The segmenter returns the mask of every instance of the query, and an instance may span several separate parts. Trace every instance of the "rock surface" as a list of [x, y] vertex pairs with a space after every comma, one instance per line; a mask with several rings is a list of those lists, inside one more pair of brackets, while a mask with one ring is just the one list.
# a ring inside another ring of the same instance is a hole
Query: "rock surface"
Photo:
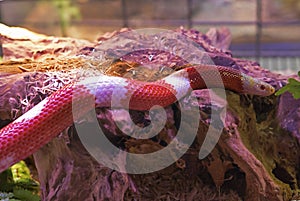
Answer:
[[[226, 100], [219, 97], [212, 101], [207, 90], [198, 90], [183, 99], [181, 109], [188, 111], [193, 106], [199, 107], [201, 117], [195, 140], [186, 153], [175, 163], [159, 171], [147, 174], [131, 174], [119, 173], [100, 164], [87, 152], [77, 134], [73, 125], [37, 152], [34, 157], [40, 183], [43, 200], [176, 200], [246, 200], [250, 201], [263, 200], [284, 200], [299, 199], [300, 179], [300, 133], [300, 114], [299, 109], [300, 101], [294, 100], [288, 93], [281, 96], [261, 97], [237, 94], [229, 91], [226, 92]], [[114, 110], [107, 108], [96, 108], [97, 118], [106, 137], [118, 148], [133, 153], [143, 154], [163, 149], [175, 138], [179, 128], [183, 125], [187, 127], [185, 131], [187, 135], [195, 122], [191, 119], [180, 121], [181, 115], [178, 102], [166, 108], [167, 119], [164, 128], [153, 138], [143, 140], [132, 138], [124, 134], [121, 130], [135, 132], [124, 115], [124, 110]], [[254, 62], [233, 58], [230, 52], [224, 49], [229, 45], [219, 38], [225, 38], [228, 42], [228, 31], [210, 31], [207, 35], [191, 30], [177, 29], [178, 33], [189, 36], [208, 52], [209, 58], [216, 64], [238, 69], [245, 73], [266, 81], [278, 89], [286, 83], [287, 77], [270, 72], [264, 69]], [[20, 68], [15, 66], [14, 76], [7, 76], [7, 69], [0, 78], [1, 98], [8, 104], [1, 106], [1, 125], [13, 120], [15, 116], [8, 115], [15, 107], [10, 100], [17, 100], [16, 94], [10, 92], [10, 97], [2, 95], [10, 88], [21, 82], [23, 86], [29, 86], [33, 80], [42, 82], [51, 75], [44, 76], [46, 63], [27, 60], [20, 64], [22, 70], [27, 69], [25, 73], [19, 72]], [[172, 71], [163, 71], [159, 68], [139, 68], [128, 64], [112, 65], [104, 70], [108, 74], [149, 81], [159, 79]], [[212, 111], [221, 114], [226, 104], [227, 112], [220, 139], [210, 154], [201, 161], [198, 156], [211, 121], [217, 119], [212, 116]], [[70, 63], [75, 68], [91, 62], [90, 58], [95, 55], [93, 50], [101, 48], [101, 41], [105, 42], [119, 32], [100, 38], [97, 43], [81, 43], [69, 52], [85, 56], [86, 61], [76, 57], [68, 60], [64, 64], [63, 59], [57, 61], [56, 68], [46, 67], [46, 71], [67, 69], [65, 65]], [[130, 115], [134, 123], [141, 127], [150, 126], [149, 112], [130, 111]], [[121, 164], [126, 168], [142, 168], [147, 161], [140, 160], [133, 164], [125, 163], [129, 160], [124, 154], [116, 153], [113, 159], [116, 164]], [[88, 129], [93, 128], [93, 120], [87, 117], [79, 122], [79, 126]], [[19, 47], [26, 44], [18, 40], [10, 40], [9, 47]], [[18, 93], [24, 98], [28, 96], [28, 91], [25, 87], [19, 89]], [[70, 49], [75, 39], [62, 39]], [[22, 57], [32, 58], [31, 54], [32, 50], [22, 52]], [[20, 54], [17, 52], [6, 58], [19, 58]], [[138, 58], [133, 54], [125, 58], [131, 61]], [[12, 63], [6, 62], [0, 69], [6, 69]], [[44, 46], [44, 43], [37, 42], [32, 46]], [[52, 47], [50, 42], [47, 47], [54, 50], [61, 47]], [[30, 99], [33, 105], [40, 100]], [[41, 71], [37, 77], [33, 70]], [[174, 67], [171, 61], [165, 66]], [[97, 133], [93, 130], [89, 130], [87, 134]], [[17, 109], [21, 113], [26, 111], [20, 110], [20, 103]], [[117, 113], [118, 118], [113, 118], [113, 113]], [[151, 118], [160, 119], [159, 114]], [[24, 74], [31, 78], [29, 83]], [[191, 97], [197, 97], [196, 101]]]

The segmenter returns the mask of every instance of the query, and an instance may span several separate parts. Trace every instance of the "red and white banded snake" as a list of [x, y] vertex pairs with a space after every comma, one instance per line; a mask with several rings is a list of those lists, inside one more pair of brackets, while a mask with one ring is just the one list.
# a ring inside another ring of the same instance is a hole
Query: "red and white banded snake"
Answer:
[[[84, 114], [92, 109], [90, 105], [101, 107], [110, 107], [111, 103], [112, 93], [117, 93], [121, 99], [119, 107], [122, 107], [122, 98], [126, 99], [130, 93], [130, 99], [129, 108], [133, 110], [149, 110], [153, 105], [167, 106], [175, 102], [193, 90], [206, 88], [206, 85], [201, 76], [205, 75], [205, 80], [215, 80], [217, 72], [222, 79], [222, 83], [215, 81], [211, 87], [220, 87], [240, 93], [244, 93], [265, 96], [273, 94], [275, 90], [271, 85], [242, 73], [237, 70], [228, 67], [204, 65], [194, 65], [180, 70], [162, 79], [155, 82], [147, 82], [137, 81], [119, 77], [105, 76], [85, 78], [78, 83], [69, 84], [55, 92], [50, 96], [46, 98], [30, 110], [8, 125], [0, 130], [0, 172], [1, 172], [20, 160], [24, 159], [32, 154], [73, 123], [73, 112]], [[92, 97], [95, 102], [91, 103], [87, 97]]]

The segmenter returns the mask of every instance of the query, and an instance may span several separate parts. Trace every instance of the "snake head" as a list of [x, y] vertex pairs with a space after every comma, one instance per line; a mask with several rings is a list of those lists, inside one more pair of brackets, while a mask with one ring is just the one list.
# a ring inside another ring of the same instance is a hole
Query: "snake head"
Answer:
[[242, 79], [243, 89], [244, 93], [250, 94], [263, 96], [267, 96], [271, 95], [275, 92], [275, 88], [271, 85], [265, 82], [252, 77], [244, 74], [242, 74]]

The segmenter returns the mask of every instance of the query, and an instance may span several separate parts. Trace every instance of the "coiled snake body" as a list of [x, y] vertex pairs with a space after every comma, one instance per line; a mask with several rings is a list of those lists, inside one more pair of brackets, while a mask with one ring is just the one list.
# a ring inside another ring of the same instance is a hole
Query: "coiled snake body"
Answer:
[[[113, 94], [114, 92], [119, 98], [116, 107], [128, 107], [133, 110], [149, 110], [153, 105], [167, 106], [175, 102], [193, 90], [209, 87], [224, 87], [235, 92], [267, 96], [274, 93], [274, 89], [271, 85], [246, 75], [234, 69], [220, 66], [196, 65], [178, 71], [156, 82], [146, 82], [130, 80], [125, 78], [108, 76], [92, 77], [86, 78], [77, 83], [73, 83], [65, 86], [42, 101], [37, 105], [10, 124], [0, 130], [0, 172], [4, 170], [13, 164], [27, 157], [44, 145], [73, 123], [73, 121], [92, 109], [91, 107], [96, 105], [102, 107], [110, 107]], [[126, 105], [126, 100], [130, 97], [129, 105]], [[215, 79], [220, 76], [221, 80]]]

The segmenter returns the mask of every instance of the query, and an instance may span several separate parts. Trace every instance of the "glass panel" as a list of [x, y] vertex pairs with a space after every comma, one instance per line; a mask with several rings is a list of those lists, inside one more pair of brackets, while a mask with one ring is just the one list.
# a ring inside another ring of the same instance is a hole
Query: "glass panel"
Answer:
[[225, 21], [229, 22], [234, 21], [255, 21], [256, 17], [256, 1], [254, 0], [241, 1], [221, 0], [211, 0], [209, 1], [196, 1], [198, 5], [199, 9], [194, 12], [194, 15], [193, 20], [198, 21]]
[[[25, 1], [1, 1], [0, 4], [1, 14], [1, 18], [2, 22], [4, 22], [8, 24], [16, 26], [21, 24], [25, 22], [24, 21], [30, 13], [34, 11], [33, 8], [36, 6], [37, 2], [38, 1], [29, 1], [23, 0]], [[36, 21], [40, 20], [41, 19], [37, 19]]]
[[[255, 56], [256, 48], [262, 46], [262, 53], [272, 51], [276, 54], [291, 53], [294, 57], [300, 50], [300, 0], [294, 0], [211, 0], [122, 0], [61, 0], [51, 1], [23, 0], [21, 1], [0, 1], [1, 17], [2, 22], [9, 25], [26, 27], [33, 31], [44, 34], [60, 36], [65, 35], [73, 37], [93, 40], [98, 36], [106, 32], [120, 29], [127, 21], [130, 28], [138, 28], [155, 28], [175, 29], [181, 26], [187, 27], [189, 23], [196, 29], [205, 32], [211, 27], [217, 27], [224, 26], [229, 27], [232, 33], [232, 49], [235, 56]], [[258, 32], [256, 19], [259, 13], [257, 13], [257, 2], [261, 2], [262, 30]], [[71, 15], [64, 31], [61, 19], [61, 14], [72, 13], [73, 8], [77, 9], [74, 15]], [[68, 3], [63, 12], [57, 7], [57, 3], [63, 2]], [[257, 36], [259, 36], [261, 44], [256, 44], [257, 40]], [[123, 11], [127, 11], [125, 16]], [[192, 11], [189, 15], [189, 10]], [[122, 8], [123, 5], [127, 6]]]
[[129, 25], [135, 28], [149, 27], [168, 28], [172, 28], [187, 24], [188, 8], [187, 1], [179, 0], [148, 0], [138, 1], [126, 0], [127, 12], [129, 21]]
[[[300, 21], [298, 26], [285, 26], [284, 24], [282, 25], [265, 27], [263, 28], [262, 37], [262, 41], [265, 42], [300, 42]], [[299, 51], [300, 50], [300, 46], [298, 46]], [[294, 46], [292, 43], [291, 46]]]
[[271, 22], [290, 21], [300, 21], [300, 1], [298, 0], [261, 0], [262, 4], [262, 13], [263, 21], [266, 22]]

